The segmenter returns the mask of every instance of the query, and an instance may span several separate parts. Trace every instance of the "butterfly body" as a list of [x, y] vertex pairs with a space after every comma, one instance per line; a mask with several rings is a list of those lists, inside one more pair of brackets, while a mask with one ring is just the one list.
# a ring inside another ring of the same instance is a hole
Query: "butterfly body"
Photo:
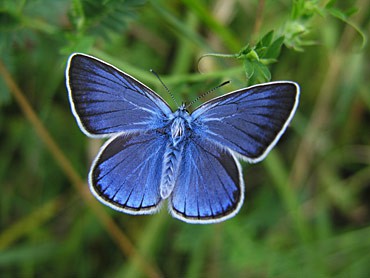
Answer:
[[159, 210], [165, 200], [167, 200], [170, 213], [176, 218], [189, 223], [213, 223], [225, 220], [233, 216], [239, 211], [244, 199], [244, 180], [238, 158], [251, 162], [258, 162], [266, 156], [284, 132], [292, 118], [298, 104], [299, 88], [296, 83], [288, 81], [273, 82], [241, 89], [211, 100], [189, 113], [183, 104], [174, 113], [164, 100], [148, 87], [122, 71], [96, 58], [83, 54], [75, 53], [69, 59], [66, 72], [67, 86], [72, 111], [82, 131], [90, 137], [111, 137], [102, 147], [91, 167], [89, 178], [90, 189], [97, 199], [116, 210], [131, 214], [151, 214]]
[[189, 130], [189, 114], [185, 110], [179, 109], [174, 114], [170, 124], [171, 128], [167, 132], [167, 141], [168, 141], [163, 159], [162, 172], [162, 176], [160, 186], [160, 193], [162, 198], [165, 199], [172, 193], [173, 188], [175, 184], [176, 177], [178, 174], [182, 153], [184, 149], [184, 145], [187, 134], [187, 130]]

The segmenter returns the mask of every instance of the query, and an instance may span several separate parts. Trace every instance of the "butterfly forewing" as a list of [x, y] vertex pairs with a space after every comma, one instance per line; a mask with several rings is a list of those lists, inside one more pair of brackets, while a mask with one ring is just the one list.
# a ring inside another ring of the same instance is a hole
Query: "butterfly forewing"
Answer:
[[102, 136], [115, 133], [124, 132], [130, 132], [140, 130], [154, 129], [172, 112], [168, 105], [155, 93], [150, 89], [135, 79], [110, 65], [93, 57], [82, 54], [75, 54], [70, 57], [68, 64], [66, 73], [67, 83], [72, 110], [81, 128], [87, 135], [94, 136]]
[[298, 85], [293, 82], [283, 81], [263, 84], [239, 90], [209, 101], [201, 106], [193, 112], [192, 117], [195, 123], [202, 127], [198, 132], [204, 137], [217, 143], [237, 153], [250, 162], [257, 162], [263, 159], [278, 140], [291, 120], [298, 104], [299, 90]]

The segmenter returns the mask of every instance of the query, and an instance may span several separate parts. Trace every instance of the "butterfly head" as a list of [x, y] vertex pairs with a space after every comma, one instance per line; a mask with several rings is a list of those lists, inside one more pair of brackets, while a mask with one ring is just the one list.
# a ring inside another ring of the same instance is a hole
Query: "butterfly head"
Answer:
[[189, 113], [187, 109], [188, 107], [185, 102], [182, 102], [181, 106], [179, 106], [178, 110], [181, 111], [183, 111], [189, 114]]

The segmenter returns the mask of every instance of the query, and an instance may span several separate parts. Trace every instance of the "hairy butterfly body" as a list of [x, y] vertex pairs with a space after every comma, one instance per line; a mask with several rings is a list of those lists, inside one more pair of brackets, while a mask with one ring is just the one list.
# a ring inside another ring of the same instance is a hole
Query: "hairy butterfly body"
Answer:
[[213, 223], [225, 220], [233, 216], [239, 211], [244, 199], [244, 182], [238, 158], [253, 162], [261, 161], [277, 142], [289, 124], [297, 108], [299, 96], [299, 88], [296, 83], [288, 81], [272, 82], [241, 89], [208, 101], [189, 114], [183, 104], [174, 113], [164, 100], [148, 87], [122, 71], [92, 56], [76, 53], [69, 58], [66, 72], [67, 86], [72, 111], [82, 131], [90, 137], [111, 137], [102, 147], [91, 167], [89, 175], [89, 185], [92, 192], [100, 201], [116, 210], [132, 214], [150, 214], [156, 212], [161, 206], [164, 200], [168, 199], [169, 210], [174, 217], [189, 223]]

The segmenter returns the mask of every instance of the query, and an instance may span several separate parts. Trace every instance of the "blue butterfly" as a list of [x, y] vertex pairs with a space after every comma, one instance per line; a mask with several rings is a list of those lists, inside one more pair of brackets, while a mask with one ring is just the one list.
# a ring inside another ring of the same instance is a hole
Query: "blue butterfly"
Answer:
[[253, 163], [258, 162], [265, 158], [287, 128], [298, 106], [299, 94], [299, 85], [289, 81], [272, 82], [241, 89], [211, 100], [203, 104], [190, 114], [182, 104], [174, 113], [166, 102], [152, 90], [134, 78], [111, 65], [94, 57], [78, 53], [70, 55], [66, 71], [67, 88], [72, 111], [81, 130], [87, 135], [94, 138], [111, 137], [100, 150], [91, 167], [89, 178], [90, 189], [98, 200], [116, 210], [131, 214], [151, 214], [157, 212], [167, 198], [169, 210], [173, 217], [189, 223], [216, 223], [232, 217], [239, 211], [244, 199], [244, 182], [241, 168], [238, 158]]

